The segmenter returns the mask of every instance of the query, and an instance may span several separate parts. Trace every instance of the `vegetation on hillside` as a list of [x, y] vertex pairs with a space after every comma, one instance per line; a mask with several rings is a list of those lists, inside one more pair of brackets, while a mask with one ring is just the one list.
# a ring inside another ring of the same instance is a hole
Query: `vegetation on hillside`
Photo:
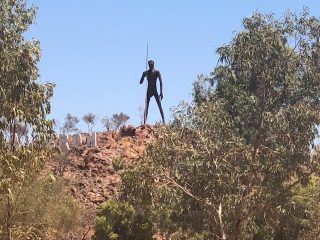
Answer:
[[[172, 123], [155, 126], [155, 140], [138, 161], [131, 162], [129, 167], [119, 163], [123, 186], [119, 199], [107, 201], [98, 208], [93, 239], [151, 239], [155, 232], [168, 239], [316, 239], [320, 233], [320, 184], [319, 171], [320, 149], [313, 144], [318, 134], [316, 127], [320, 124], [320, 20], [304, 10], [300, 15], [288, 13], [278, 20], [271, 15], [257, 13], [243, 20], [243, 30], [236, 34], [231, 42], [217, 49], [220, 61], [210, 76], [201, 75], [194, 85], [192, 103], [182, 103], [175, 109]], [[41, 51], [39, 41], [24, 39], [24, 33], [35, 20], [35, 7], [29, 7], [25, 0], [0, 1], [0, 230], [0, 238], [5, 240], [20, 239], [43, 239], [47, 236], [58, 239], [72, 239], [80, 224], [83, 213], [77, 202], [68, 194], [63, 180], [44, 171], [45, 161], [52, 158], [52, 151], [47, 144], [53, 133], [53, 122], [47, 118], [53, 93], [54, 83], [39, 83], [38, 63]], [[107, 130], [118, 130], [130, 117], [121, 112], [101, 120]], [[67, 133], [77, 131], [78, 118], [68, 114], [61, 130]], [[82, 117], [91, 132], [97, 120], [95, 114], [89, 113]]]
[[90, 132], [94, 131], [93, 130], [93, 126], [94, 127], [98, 120], [95, 114], [91, 113], [89, 113], [85, 114], [82, 118], [82, 119], [87, 125], [89, 133]]
[[71, 113], [68, 113], [65, 118], [65, 120], [62, 128], [62, 132], [67, 134], [69, 133], [73, 133], [79, 131], [79, 130], [76, 126], [79, 121], [79, 118], [70, 114]]
[[28, 7], [25, 0], [17, 0], [15, 1], [0, 1], [0, 134], [0, 238], [5, 240], [18, 239], [43, 239], [46, 233], [55, 227], [61, 228], [61, 232], [73, 228], [78, 220], [80, 209], [74, 200], [64, 193], [64, 185], [55, 179], [49, 179], [40, 175], [44, 165], [45, 160], [49, 158], [50, 152], [47, 147], [47, 143], [53, 133], [51, 121], [46, 118], [50, 111], [50, 100], [53, 94], [54, 83], [41, 83], [37, 80], [39, 76], [37, 65], [40, 57], [40, 46], [38, 40], [24, 40], [24, 33], [34, 21], [36, 12], [34, 7]]
[[92, 240], [118, 239], [121, 240], [128, 239], [135, 240], [148, 239], [152, 239], [153, 234], [152, 229], [152, 223], [146, 218], [142, 215], [137, 213], [135, 209], [129, 204], [125, 202], [109, 200], [100, 206], [98, 210], [97, 215], [95, 226], [95, 233]]
[[101, 122], [107, 131], [115, 131], [119, 130], [121, 126], [125, 125], [125, 124], [130, 118], [128, 115], [122, 112], [120, 114], [116, 113], [112, 114], [112, 117], [110, 117], [106, 116], [101, 119]]
[[191, 104], [184, 103], [175, 109], [173, 121], [168, 125], [158, 126], [155, 132], [156, 141], [147, 150], [145, 155], [131, 165], [122, 173], [123, 187], [121, 199], [133, 205], [138, 212], [150, 218], [155, 228], [160, 230], [164, 236], [176, 239], [312, 239], [319, 234], [319, 181], [317, 177], [319, 173], [319, 150], [314, 145], [314, 141], [318, 134], [316, 127], [320, 122], [320, 41], [320, 21], [305, 10], [299, 15], [288, 13], [278, 20], [271, 15], [257, 13], [243, 20], [243, 30], [236, 34], [231, 42], [217, 49], [219, 56], [219, 63], [210, 76], [202, 76], [194, 83], [193, 100]]

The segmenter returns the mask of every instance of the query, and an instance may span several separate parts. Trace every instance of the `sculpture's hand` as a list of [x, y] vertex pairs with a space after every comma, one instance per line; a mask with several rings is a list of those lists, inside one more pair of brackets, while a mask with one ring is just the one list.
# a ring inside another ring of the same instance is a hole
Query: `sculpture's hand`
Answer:
[[142, 84], [144, 80], [144, 79], [147, 75], [147, 71], [144, 71], [140, 80], [140, 84]]

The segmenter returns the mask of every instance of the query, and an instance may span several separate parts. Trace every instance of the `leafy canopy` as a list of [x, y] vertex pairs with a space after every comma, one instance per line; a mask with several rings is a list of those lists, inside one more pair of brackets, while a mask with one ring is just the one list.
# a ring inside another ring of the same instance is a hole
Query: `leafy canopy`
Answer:
[[19, 214], [18, 212], [21, 193], [27, 184], [41, 168], [45, 159], [49, 155], [46, 147], [46, 143], [52, 133], [52, 122], [46, 118], [50, 111], [50, 98], [52, 97], [54, 84], [50, 83], [41, 83], [37, 81], [39, 74], [37, 64], [40, 57], [40, 48], [38, 40], [25, 40], [23, 35], [30, 25], [34, 22], [35, 14], [35, 7], [28, 7], [25, 0], [8, 0], [0, 2], [0, 114], [0, 207], [3, 214], [0, 221], [0, 239], [11, 240], [11, 236], [15, 236], [16, 231], [28, 231], [32, 228], [28, 223], [16, 218]]
[[[278, 20], [271, 15], [255, 13], [250, 17], [243, 20], [243, 30], [236, 34], [230, 43], [218, 48], [219, 62], [210, 76], [202, 76], [194, 83], [193, 102], [189, 104], [181, 104], [174, 112], [174, 120], [167, 126], [159, 126], [155, 132], [156, 140], [139, 162], [126, 170], [123, 174], [123, 198], [128, 200], [152, 216], [154, 221], [164, 234], [188, 238], [201, 239], [268, 239], [283, 236], [287, 239], [296, 239], [305, 227], [302, 223], [310, 221], [307, 216], [298, 213], [292, 205], [293, 195], [299, 195], [296, 186], [305, 186], [314, 175], [318, 174], [319, 154], [313, 143], [318, 134], [316, 126], [320, 124], [320, 63], [320, 21], [305, 10], [299, 15], [288, 13]], [[296, 222], [284, 221], [295, 214]]]

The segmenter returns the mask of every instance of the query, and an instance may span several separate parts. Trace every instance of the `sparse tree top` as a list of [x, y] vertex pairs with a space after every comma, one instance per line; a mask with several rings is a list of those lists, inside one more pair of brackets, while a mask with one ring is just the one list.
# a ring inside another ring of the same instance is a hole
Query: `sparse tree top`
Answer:
[[94, 126], [97, 122], [97, 119], [95, 114], [91, 113], [89, 113], [85, 114], [82, 118], [82, 120], [86, 123], [88, 127], [88, 131], [91, 132], [92, 132]]
[[108, 131], [113, 130], [117, 130], [127, 122], [130, 118], [127, 114], [121, 112], [121, 113], [118, 114], [118, 113], [113, 114], [112, 117], [105, 116], [101, 121], [104, 126], [107, 130]]
[[65, 121], [62, 129], [64, 133], [69, 133], [78, 131], [78, 127], [77, 129], [76, 125], [79, 121], [78, 117], [74, 116], [73, 116], [69, 113], [68, 113], [65, 118]]

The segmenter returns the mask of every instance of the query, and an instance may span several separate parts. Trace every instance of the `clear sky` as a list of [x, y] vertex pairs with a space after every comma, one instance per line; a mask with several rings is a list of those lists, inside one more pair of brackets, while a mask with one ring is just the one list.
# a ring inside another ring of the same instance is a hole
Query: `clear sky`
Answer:
[[[27, 38], [33, 37], [41, 41], [42, 55], [39, 65], [41, 81], [49, 81], [57, 84], [52, 102], [52, 112], [50, 117], [57, 119], [62, 123], [67, 112], [80, 118], [86, 113], [91, 112], [97, 115], [100, 119], [104, 116], [122, 112], [130, 116], [129, 124], [140, 125], [140, 119], [139, 106], [144, 107], [146, 86], [139, 84], [140, 76], [145, 69], [146, 51], [147, 42], [149, 46], [149, 58], [155, 60], [155, 68], [160, 70], [163, 78], [163, 107], [167, 120], [171, 118], [170, 108], [179, 104], [180, 101], [191, 101], [192, 84], [200, 73], [209, 74], [213, 69], [217, 62], [216, 48], [231, 41], [236, 32], [241, 29], [241, 22], [244, 17], [250, 16], [253, 12], [274, 13], [279, 16], [287, 11], [301, 12], [303, 6], [308, 7], [312, 15], [320, 17], [320, 0], [225, 0], [221, 1], [209, 0], [163, 0], [159, 1], [131, 0], [86, 0], [29, 0], [28, 3], [38, 6], [36, 23], [28, 30]], [[150, 104], [148, 123], [152, 124], [162, 120], [155, 101], [153, 97]], [[81, 123], [77, 126], [86, 131], [85, 125]], [[102, 127], [100, 123], [94, 128], [99, 131]]]

